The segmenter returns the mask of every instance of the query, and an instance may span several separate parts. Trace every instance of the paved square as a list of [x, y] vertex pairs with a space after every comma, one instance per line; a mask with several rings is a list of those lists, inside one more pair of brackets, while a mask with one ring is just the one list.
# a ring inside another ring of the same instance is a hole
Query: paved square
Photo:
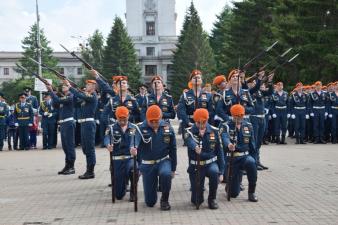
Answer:
[[63, 167], [64, 155], [62, 150], [41, 151], [43, 150], [25, 151], [0, 152], [0, 225], [60, 224], [65, 225], [86, 224], [90, 225], [99, 224], [148, 224], [195, 224], [311, 224], [338, 224], [338, 145], [314, 145], [310, 144], [298, 146], [291, 144], [284, 146], [270, 145], [262, 147], [262, 162], [271, 168], [267, 171], [259, 172], [257, 191], [259, 203], [252, 203], [247, 201], [247, 191], [242, 192], [238, 198], [227, 203], [223, 185], [219, 185], [218, 196], [219, 210], [208, 210], [205, 202], [198, 211], [190, 204], [190, 196], [187, 170], [187, 157], [186, 148], [182, 146], [181, 139], [178, 135], [178, 164], [177, 175], [174, 179], [170, 199], [172, 210], [168, 212], [160, 212], [159, 203], [153, 208], [147, 208], [144, 203], [142, 182], [139, 183], [139, 212], [133, 213], [133, 204], [128, 202], [129, 192], [124, 200], [111, 204], [111, 191], [106, 184], [110, 183], [109, 164], [109, 156], [105, 149], [97, 149], [97, 165], [95, 169], [96, 179], [81, 181], [76, 177], [85, 170], [85, 159], [80, 149], [77, 150], [76, 175], [66, 176], [57, 176], [57, 171]]

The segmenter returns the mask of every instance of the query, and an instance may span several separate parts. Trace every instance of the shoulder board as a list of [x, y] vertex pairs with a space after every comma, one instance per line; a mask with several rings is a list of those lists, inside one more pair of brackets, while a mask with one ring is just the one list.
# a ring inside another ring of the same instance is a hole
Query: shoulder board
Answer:
[[216, 131], [219, 131], [219, 128], [215, 127], [211, 125], [210, 126], [211, 128]]
[[164, 93], [166, 97], [168, 97], [172, 98], [172, 95], [167, 94], [169, 93]]

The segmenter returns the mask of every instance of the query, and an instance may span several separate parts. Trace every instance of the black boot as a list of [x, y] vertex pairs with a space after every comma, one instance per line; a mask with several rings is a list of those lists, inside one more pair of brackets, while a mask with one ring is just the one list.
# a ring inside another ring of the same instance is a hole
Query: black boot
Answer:
[[11, 151], [12, 149], [12, 147], [10, 146], [8, 146], [8, 150]]
[[95, 166], [93, 165], [89, 165], [91, 166], [87, 166], [87, 168], [86, 172], [82, 175], [81, 175], [77, 178], [82, 179], [91, 179], [95, 178], [94, 169]]
[[74, 163], [74, 161], [69, 161], [69, 165], [67, 170], [65, 171], [64, 171], [63, 175], [68, 175], [75, 174]]
[[169, 193], [162, 193], [162, 195], [160, 203], [160, 207], [162, 211], [167, 211], [171, 209], [171, 207], [168, 200], [169, 196]]
[[320, 140], [320, 141], [322, 144], [326, 144], [326, 143], [325, 139], [321, 137]]
[[280, 144], [285, 144], [283, 145], [287, 144], [285, 141], [285, 135], [282, 135]]
[[307, 144], [301, 136], [300, 138], [300, 144]]
[[248, 200], [252, 202], [257, 202], [258, 200], [258, 199], [255, 193], [256, 185], [257, 184], [252, 185], [254, 184], [249, 184], [248, 195]]
[[295, 144], [300, 144], [300, 138], [298, 137], [296, 137], [296, 141]]
[[65, 173], [65, 170], [66, 172], [69, 168], [69, 160], [68, 162], [66, 159], [64, 168], [60, 171], [59, 170], [58, 175], [61, 175]]
[[314, 142], [312, 143], [316, 144], [320, 144], [320, 141], [319, 137], [316, 137]]
[[280, 141], [280, 137], [278, 136], [276, 136], [275, 141], [276, 144], [281, 144]]
[[258, 168], [258, 166], [262, 168], [262, 170], [268, 170], [268, 167], [265, 166], [259, 161], [257, 165]]
[[333, 137], [332, 140], [332, 144], [337, 144], [337, 138]]
[[218, 205], [216, 199], [216, 191], [218, 190], [213, 191], [209, 192], [208, 201], [208, 205], [209, 209], [218, 209]]

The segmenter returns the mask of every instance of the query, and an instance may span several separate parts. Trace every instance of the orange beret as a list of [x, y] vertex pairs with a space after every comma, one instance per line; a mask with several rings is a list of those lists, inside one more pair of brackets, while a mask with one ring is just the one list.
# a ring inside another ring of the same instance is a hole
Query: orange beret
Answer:
[[151, 84], [152, 83], [157, 80], [161, 81], [162, 83], [163, 81], [163, 80], [161, 76], [159, 75], [155, 75], [157, 76], [153, 76], [151, 80]]
[[195, 77], [197, 75], [202, 75], [202, 72], [199, 70], [196, 69], [192, 71], [189, 78], [189, 81], [191, 81], [193, 77]]
[[191, 81], [189, 81], [188, 84], [188, 88], [191, 89], [193, 88], [193, 85]]
[[230, 81], [230, 80], [233, 76], [234, 74], [239, 73], [239, 70], [238, 69], [234, 69], [232, 70], [231, 70], [228, 76], [228, 81]]
[[230, 109], [230, 112], [232, 116], [240, 117], [244, 117], [245, 113], [245, 109], [242, 105], [238, 104], [233, 105]]
[[124, 106], [119, 106], [121, 107], [117, 107], [116, 110], [115, 114], [117, 119], [122, 118], [127, 118], [129, 116], [129, 112], [128, 108]]
[[322, 89], [327, 89], [327, 86], [322, 86]]
[[202, 108], [200, 108], [196, 110], [195, 111], [193, 115], [193, 118], [195, 122], [203, 122], [207, 121], [209, 117], [209, 113], [206, 109]]
[[89, 84], [96, 84], [96, 81], [94, 80], [86, 80], [86, 83]]
[[327, 84], [327, 87], [329, 87], [335, 84], [331, 82]]
[[156, 121], [160, 120], [162, 116], [162, 112], [158, 105], [153, 105], [148, 108], [146, 113], [146, 117], [148, 121], [156, 120]]
[[224, 75], [219, 75], [215, 77], [213, 81], [213, 84], [216, 85], [220, 85], [221, 83], [226, 81], [226, 79]]
[[128, 77], [126, 76], [113, 76], [113, 79], [115, 83], [117, 83], [124, 80], [127, 81], [128, 81]]
[[316, 81], [314, 85], [317, 86], [322, 85], [322, 82], [320, 81]]
[[304, 85], [300, 82], [299, 81], [296, 85], [296, 89], [297, 88], [301, 86], [302, 86]]

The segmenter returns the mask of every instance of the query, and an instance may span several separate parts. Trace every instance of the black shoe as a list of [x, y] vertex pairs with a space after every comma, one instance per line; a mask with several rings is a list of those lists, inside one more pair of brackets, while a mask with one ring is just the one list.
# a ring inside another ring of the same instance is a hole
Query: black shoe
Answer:
[[65, 174], [63, 173], [69, 169], [67, 168], [69, 168], [67, 164], [66, 164], [64, 168], [60, 171], [59, 170], [58, 175]]
[[216, 199], [209, 199], [208, 201], [208, 205], [209, 209], [218, 209], [218, 205], [216, 201]]
[[320, 138], [316, 138], [314, 142], [312, 143], [316, 144], [320, 144], [321, 143], [319, 139]]
[[333, 139], [332, 142], [332, 144], [337, 144], [337, 139]]
[[248, 193], [248, 200], [251, 202], [258, 202], [258, 198], [257, 197], [255, 194], [256, 193]]
[[301, 139], [300, 137], [300, 144], [307, 144], [302, 137]]
[[282, 137], [280, 143], [281, 144], [286, 145], [287, 143], [285, 141], [285, 135], [282, 135]]
[[75, 174], [75, 169], [73, 168], [69, 168], [62, 173], [64, 175], [68, 175]]
[[296, 138], [296, 140], [295, 144], [300, 144], [300, 139], [298, 138]]
[[258, 167], [259, 166], [264, 170], [268, 170], [268, 167], [264, 166], [262, 163], [258, 163]]
[[171, 209], [171, 207], [168, 201], [161, 201], [160, 203], [160, 207], [162, 211], [167, 211]]
[[91, 179], [95, 178], [95, 174], [92, 172], [86, 171], [84, 174], [79, 176], [78, 178], [81, 179]]
[[9, 145], [8, 150], [11, 151], [12, 149], [11, 145], [10, 147]]
[[323, 138], [321, 140], [320, 138], [320, 142], [323, 144], [326, 144], [326, 142]]
[[257, 165], [257, 169], [258, 171], [262, 171], [264, 169], [259, 165]]

